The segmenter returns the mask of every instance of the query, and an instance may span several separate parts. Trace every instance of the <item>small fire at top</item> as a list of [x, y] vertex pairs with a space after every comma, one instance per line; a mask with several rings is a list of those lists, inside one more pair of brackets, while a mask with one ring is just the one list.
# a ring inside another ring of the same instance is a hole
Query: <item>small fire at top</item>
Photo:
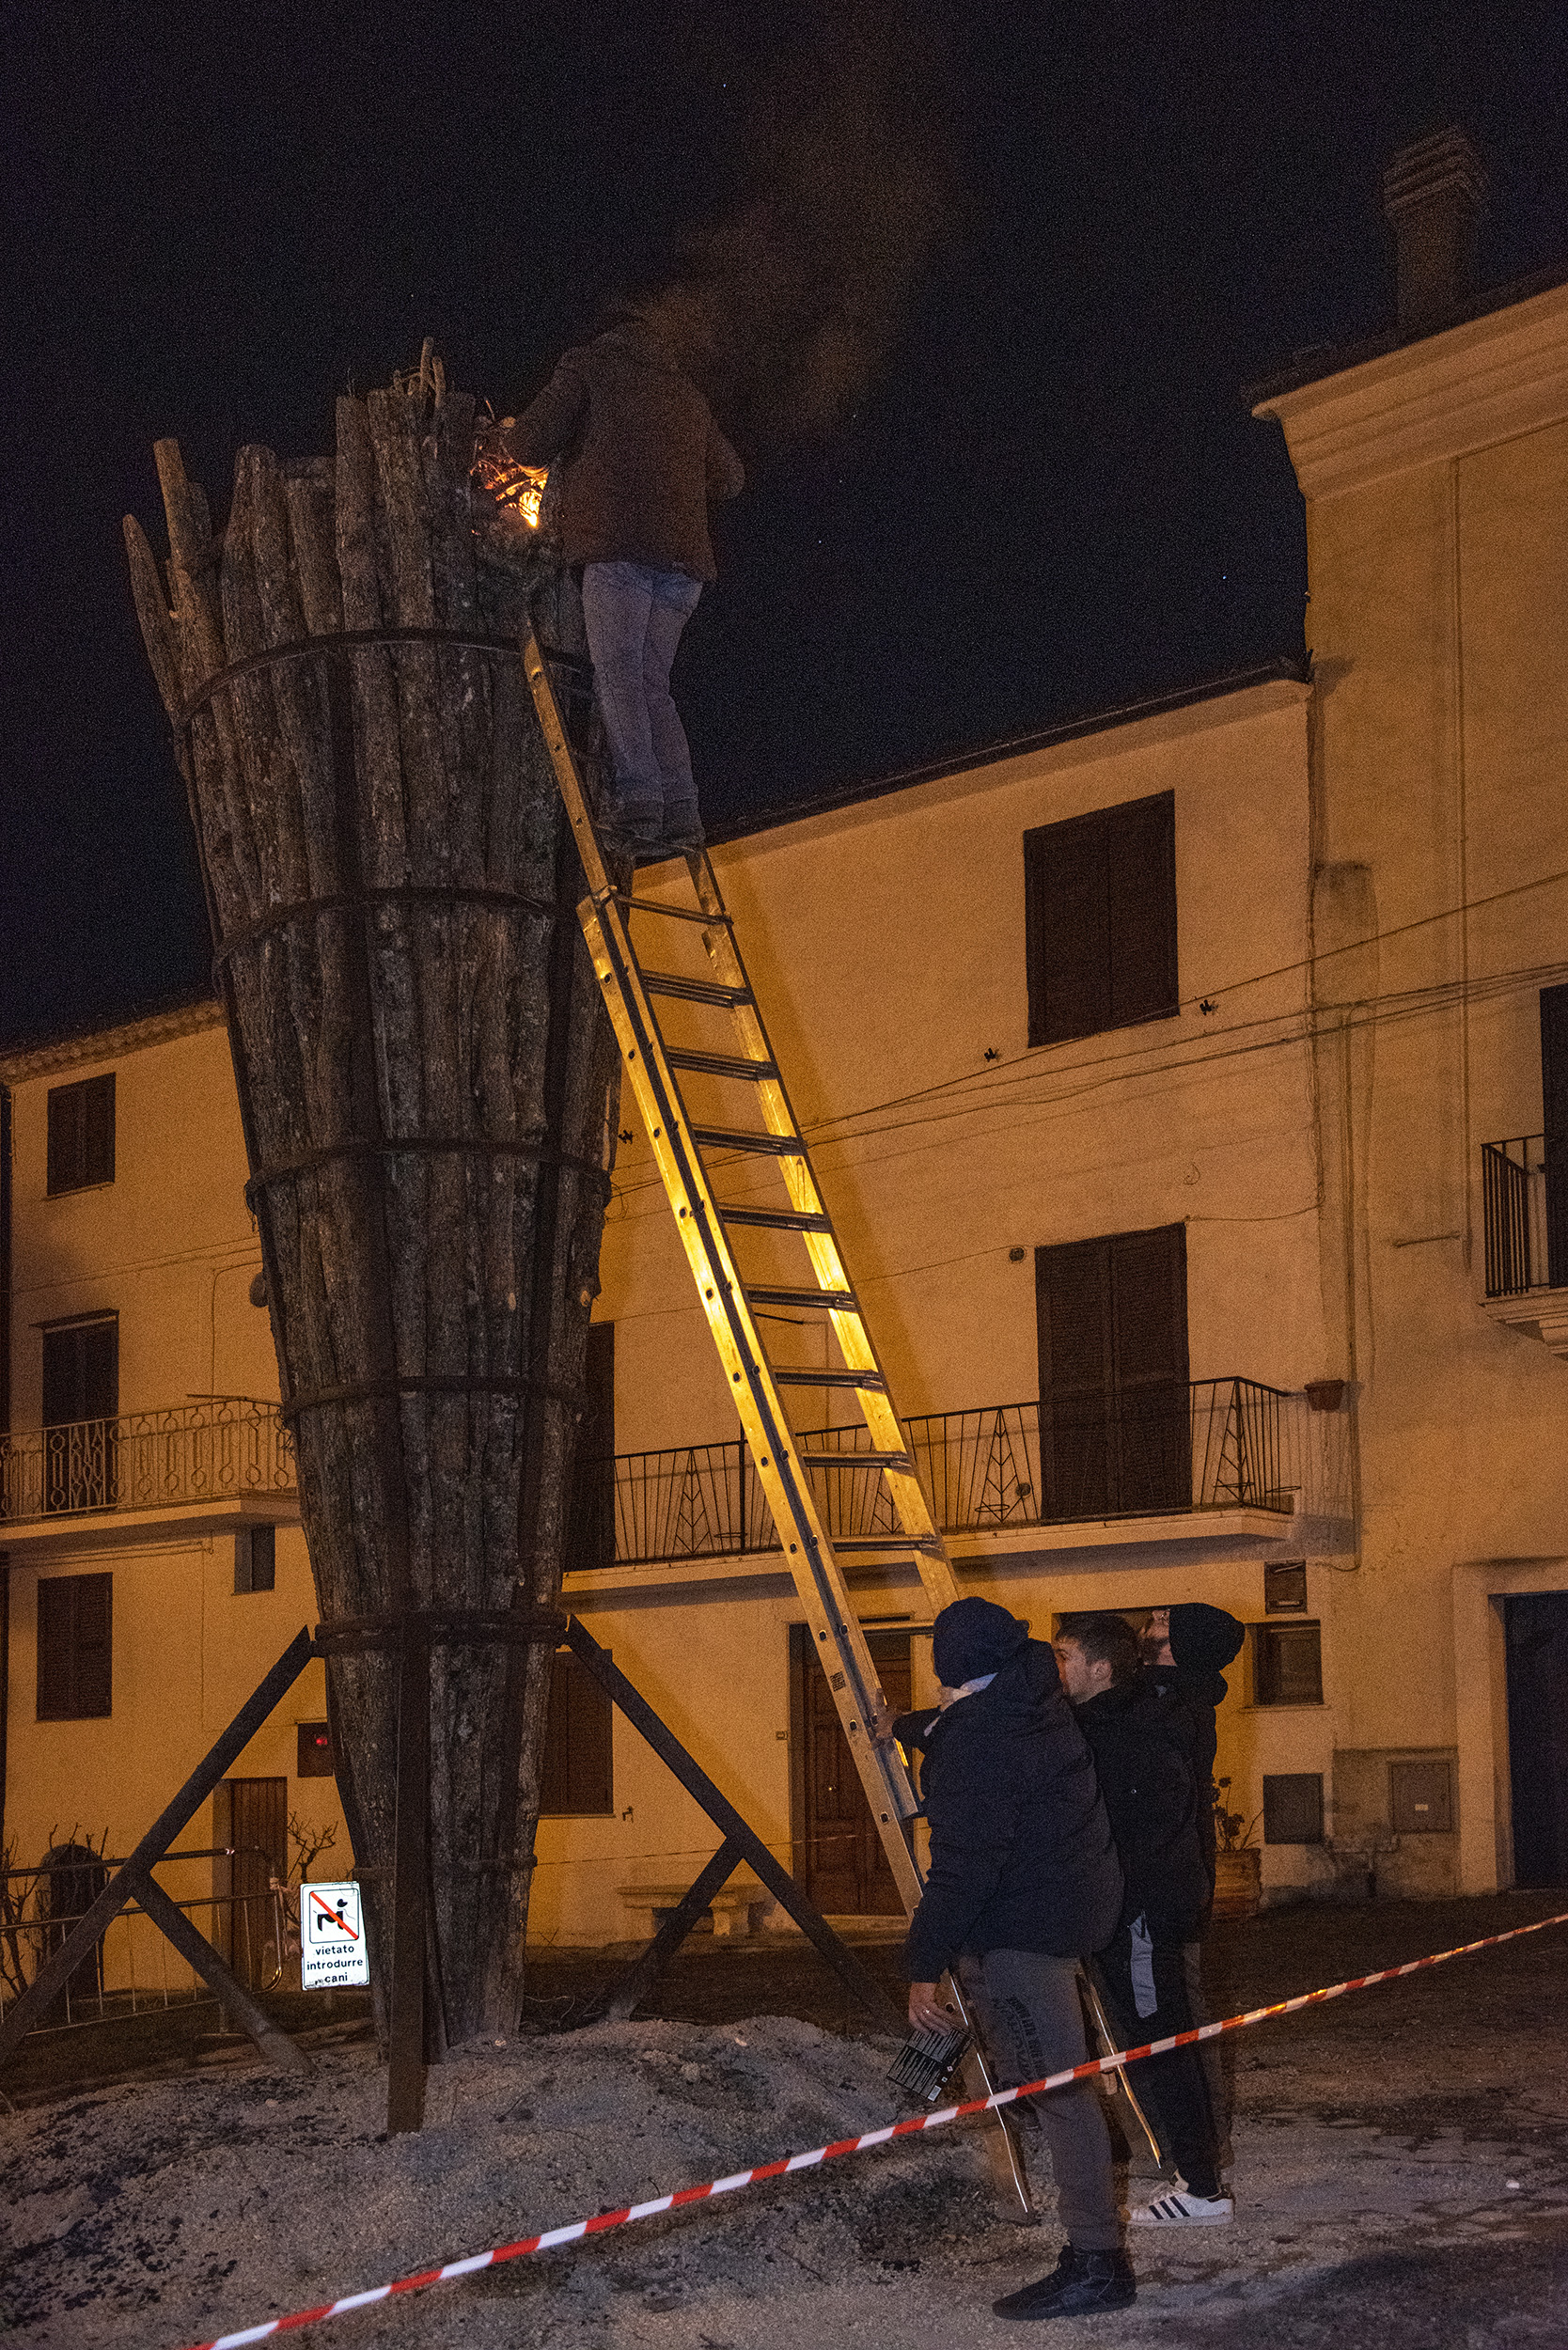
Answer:
[[[499, 507], [517, 515], [531, 531], [539, 529], [541, 501], [549, 469], [521, 465], [492, 440], [481, 441], [475, 457], [472, 475]], [[515, 423], [515, 418], [501, 418], [498, 430], [503, 432]]]

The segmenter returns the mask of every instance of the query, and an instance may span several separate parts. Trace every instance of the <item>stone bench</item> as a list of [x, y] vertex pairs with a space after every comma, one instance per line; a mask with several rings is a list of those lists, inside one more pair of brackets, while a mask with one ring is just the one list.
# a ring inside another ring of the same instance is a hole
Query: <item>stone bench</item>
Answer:
[[[746, 1938], [757, 1931], [760, 1917], [774, 1898], [757, 1879], [737, 1873], [709, 1902], [715, 1937]], [[688, 1884], [662, 1885], [639, 1884], [617, 1888], [619, 1897], [639, 1925], [643, 1924], [644, 1938], [651, 1938], [666, 1915], [678, 1906], [690, 1888]]]

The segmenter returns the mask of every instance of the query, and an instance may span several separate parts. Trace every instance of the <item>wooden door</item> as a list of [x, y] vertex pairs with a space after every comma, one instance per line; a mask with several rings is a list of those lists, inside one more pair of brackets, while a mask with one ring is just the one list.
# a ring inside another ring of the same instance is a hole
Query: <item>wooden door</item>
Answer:
[[277, 1904], [270, 1891], [270, 1878], [286, 1879], [288, 1863], [288, 1782], [286, 1778], [229, 1778], [221, 1785], [227, 1804], [228, 1825], [223, 1839], [229, 1848], [228, 1889], [232, 1897], [224, 1924], [224, 1950], [239, 1980], [252, 1989], [265, 1989], [276, 1976], [281, 1955], [277, 1948]]
[[[897, 1916], [902, 1905], [826, 1680], [805, 1626], [795, 1626], [792, 1635], [792, 1663], [794, 1684], [792, 1711], [798, 1742], [797, 1771], [799, 1811], [796, 1872], [809, 1898], [823, 1914], [842, 1916]], [[899, 1631], [870, 1631], [866, 1635], [889, 1708], [897, 1715], [913, 1704], [909, 1633]]]
[[1515, 1880], [1521, 1887], [1559, 1888], [1568, 1884], [1568, 1591], [1512, 1596], [1505, 1601], [1506, 1669]]

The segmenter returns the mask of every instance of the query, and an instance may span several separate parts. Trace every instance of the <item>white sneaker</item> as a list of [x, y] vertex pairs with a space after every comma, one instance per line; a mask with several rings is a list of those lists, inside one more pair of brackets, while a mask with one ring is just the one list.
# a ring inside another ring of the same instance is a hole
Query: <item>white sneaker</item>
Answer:
[[1225, 2223], [1233, 2217], [1233, 2199], [1227, 2195], [1211, 2198], [1199, 2197], [1183, 2186], [1152, 2197], [1147, 2205], [1134, 2208], [1128, 2215], [1129, 2225], [1137, 2227], [1155, 2227]]

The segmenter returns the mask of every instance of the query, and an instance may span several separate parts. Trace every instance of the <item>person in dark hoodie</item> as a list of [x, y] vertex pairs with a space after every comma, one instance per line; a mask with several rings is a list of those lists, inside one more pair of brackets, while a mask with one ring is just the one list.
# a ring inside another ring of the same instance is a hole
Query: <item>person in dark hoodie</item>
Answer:
[[[1200, 1823], [1211, 1895], [1215, 1878], [1215, 1829], [1213, 1802], [1217, 1737], [1216, 1712], [1229, 1691], [1222, 1670], [1239, 1653], [1246, 1639], [1245, 1626], [1229, 1612], [1205, 1603], [1184, 1603], [1152, 1612], [1143, 1635], [1146, 1681], [1191, 1738], [1193, 1766], [1200, 1797]], [[1217, 2043], [1207, 2043], [1201, 2051], [1216, 2130], [1221, 2167], [1230, 2164], [1231, 2087]], [[1200, 1935], [1207, 1919], [1206, 1913], [1184, 1950], [1189, 2005], [1195, 2023], [1211, 2020], [1203, 1987]]]
[[484, 436], [523, 465], [552, 467], [549, 497], [567, 562], [583, 565], [583, 606], [599, 701], [614, 760], [614, 794], [599, 815], [611, 845], [635, 855], [696, 848], [703, 838], [689, 747], [669, 687], [670, 668], [685, 624], [716, 572], [708, 520], [709, 500], [733, 497], [744, 485], [744, 470], [668, 333], [635, 318], [564, 353], [548, 384], [522, 415]]
[[[1138, 1637], [1121, 1615], [1105, 1613], [1063, 1619], [1055, 1646], [1061, 1681], [1090, 1750], [1122, 1868], [1126, 1892], [1118, 1930], [1091, 1962], [1124, 2047], [1192, 2029], [1184, 1948], [1197, 1934], [1213, 1894], [1198, 1824], [1202, 1806], [1191, 1764], [1189, 1732], [1142, 1678]], [[1182, 2182], [1129, 2215], [1133, 2225], [1164, 2226], [1230, 2220], [1233, 2206], [1220, 2184], [1213, 2113], [1200, 2050], [1189, 2046], [1147, 2059], [1139, 2065]]]
[[[908, 1934], [909, 2016], [916, 2028], [950, 2029], [952, 2018], [937, 1997], [942, 1974], [956, 1968], [1008, 2087], [1085, 2061], [1086, 2039], [1076, 1983], [1076, 1964], [1113, 1934], [1122, 1904], [1122, 1879], [1090, 1754], [1060, 1690], [1053, 1652], [999, 1605], [969, 1596], [940, 1611], [933, 1629], [933, 1664], [945, 1696], [940, 1707], [904, 1716], [890, 1727], [904, 1751], [918, 1755], [922, 1807], [931, 1829], [930, 1874]], [[993, 2305], [1004, 2319], [1041, 2319], [1118, 2309], [1134, 2301], [1137, 2290], [1124, 2247], [1105, 2121], [1093, 2084], [1084, 2081], [1034, 2101], [1034, 2120], [1049, 2148], [1066, 2241], [1055, 2272]]]

